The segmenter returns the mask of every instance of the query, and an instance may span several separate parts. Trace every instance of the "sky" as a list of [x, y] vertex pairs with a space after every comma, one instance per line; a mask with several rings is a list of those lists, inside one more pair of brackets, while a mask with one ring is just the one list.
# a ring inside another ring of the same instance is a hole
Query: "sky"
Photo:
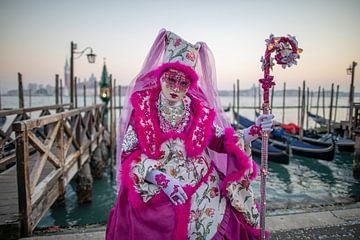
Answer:
[[[360, 0], [352, 0], [252, 1], [212, 1], [163, 0], [143, 1], [138, 0], [120, 1], [64, 0], [60, 1], [38, 0], [0, 0], [0, 88], [2, 93], [17, 86], [17, 73], [22, 72], [25, 89], [30, 82], [54, 85], [55, 73], [63, 79], [65, 61], [70, 55], [70, 42], [74, 41], [80, 50], [90, 46], [98, 56], [95, 64], [89, 64], [85, 55], [74, 62], [75, 75], [81, 79], [88, 78], [93, 72], [99, 80], [105, 57], [108, 70], [120, 85], [127, 85], [139, 71], [148, 52], [160, 29], [165, 28], [174, 32], [190, 42], [205, 41], [213, 53], [216, 65], [218, 89], [231, 90], [236, 79], [240, 79], [240, 89], [247, 89], [258, 82], [262, 75], [260, 59], [265, 50], [265, 41], [272, 32], [276, 37], [288, 34], [295, 35], [303, 52], [297, 66], [285, 70], [275, 65], [273, 73], [278, 89], [282, 89], [284, 81], [287, 89], [296, 89], [305, 80], [308, 87], [315, 90], [320, 86], [330, 90], [331, 83], [340, 84], [340, 91], [348, 91], [350, 86], [350, 77], [345, 71], [353, 61], [360, 63]], [[355, 90], [360, 88], [358, 67], [355, 72]]]

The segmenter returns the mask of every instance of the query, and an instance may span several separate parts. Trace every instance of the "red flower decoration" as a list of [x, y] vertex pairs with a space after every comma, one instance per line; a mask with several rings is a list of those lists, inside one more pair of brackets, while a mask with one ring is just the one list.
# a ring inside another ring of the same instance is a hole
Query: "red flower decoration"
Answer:
[[211, 187], [210, 193], [210, 197], [213, 198], [219, 195], [219, 191], [218, 188], [214, 187], [212, 189]]
[[256, 135], [261, 136], [261, 128], [262, 130], [261, 126], [252, 125], [249, 131], [249, 135], [255, 136]]
[[193, 219], [194, 217], [194, 221], [196, 221], [197, 222], [201, 215], [201, 210], [197, 209], [195, 210], [197, 211], [191, 210], [191, 215]]
[[214, 215], [215, 209], [213, 208], [207, 208], [205, 211], [206, 215], [210, 217], [213, 217]]
[[186, 54], [186, 58], [190, 60], [190, 61], [194, 61], [195, 59], [195, 54], [192, 52], [190, 52]]
[[259, 81], [262, 85], [262, 87], [264, 90], [268, 90], [269, 89], [274, 85], [276, 84], [273, 81], [273, 76], [269, 75], [266, 75], [264, 79], [260, 79]]
[[177, 39], [176, 40], [174, 44], [175, 47], [179, 46], [181, 44], [182, 40], [179, 38]]
[[156, 176], [155, 174], [155, 179], [158, 186], [160, 186], [164, 188], [168, 187], [168, 183], [171, 181], [165, 178], [167, 177], [163, 174], [157, 174]]

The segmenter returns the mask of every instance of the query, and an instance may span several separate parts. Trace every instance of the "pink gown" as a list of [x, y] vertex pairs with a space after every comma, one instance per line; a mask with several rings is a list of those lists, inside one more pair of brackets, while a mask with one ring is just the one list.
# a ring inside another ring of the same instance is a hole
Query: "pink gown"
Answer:
[[[259, 239], [259, 215], [255, 200], [249, 182], [256, 177], [256, 164], [251, 158], [250, 146], [244, 144], [242, 132], [230, 128], [222, 129], [214, 124], [215, 112], [203, 102], [190, 95], [186, 98], [190, 101], [188, 117], [185, 124], [177, 131], [164, 132], [159, 121], [158, 104], [160, 89], [155, 88], [133, 93], [131, 100], [133, 110], [122, 148], [123, 152], [121, 162], [121, 185], [116, 202], [110, 213], [106, 231], [106, 239], [224, 239]], [[187, 203], [180, 205], [174, 206], [166, 195], [156, 185], [149, 183], [145, 180], [146, 173], [154, 169], [158, 169], [180, 180], [188, 197]], [[211, 158], [209, 149], [226, 154], [226, 172], [221, 172]]]

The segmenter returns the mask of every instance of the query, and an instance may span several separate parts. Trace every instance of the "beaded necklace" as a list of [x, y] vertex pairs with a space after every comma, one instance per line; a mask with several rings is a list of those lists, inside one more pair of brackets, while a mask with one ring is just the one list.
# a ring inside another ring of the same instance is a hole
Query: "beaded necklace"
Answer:
[[171, 105], [167, 99], [160, 93], [159, 99], [157, 103], [159, 120], [160, 120], [160, 126], [164, 133], [171, 131], [182, 132], [186, 124], [189, 119], [190, 112], [189, 108], [191, 100], [188, 96], [185, 96], [183, 100]]

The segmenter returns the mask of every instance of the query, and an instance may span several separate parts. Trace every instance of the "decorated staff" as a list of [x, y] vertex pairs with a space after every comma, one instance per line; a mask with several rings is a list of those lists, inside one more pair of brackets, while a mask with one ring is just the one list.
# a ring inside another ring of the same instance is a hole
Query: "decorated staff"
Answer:
[[[264, 78], [259, 80], [262, 86], [264, 92], [263, 97], [263, 104], [262, 106], [263, 114], [269, 114], [269, 89], [276, 83], [273, 81], [274, 77], [270, 75], [270, 69], [275, 65], [274, 60], [275, 59], [276, 63], [282, 65], [283, 68], [290, 67], [293, 65], [297, 65], [296, 59], [300, 58], [301, 48], [298, 48], [298, 43], [295, 37], [290, 35], [286, 37], [275, 37], [272, 33], [269, 38], [265, 40], [266, 44], [266, 48], [265, 55], [261, 58], [262, 66], [262, 71], [264, 71]], [[268, 158], [268, 136], [269, 132], [266, 130], [262, 130], [262, 148], [261, 171], [261, 181], [260, 192], [261, 196], [260, 213], [260, 217], [261, 239], [265, 239], [265, 225], [266, 203], [266, 179], [268, 168], [267, 164]], [[275, 52], [275, 57], [271, 57], [271, 53]]]

